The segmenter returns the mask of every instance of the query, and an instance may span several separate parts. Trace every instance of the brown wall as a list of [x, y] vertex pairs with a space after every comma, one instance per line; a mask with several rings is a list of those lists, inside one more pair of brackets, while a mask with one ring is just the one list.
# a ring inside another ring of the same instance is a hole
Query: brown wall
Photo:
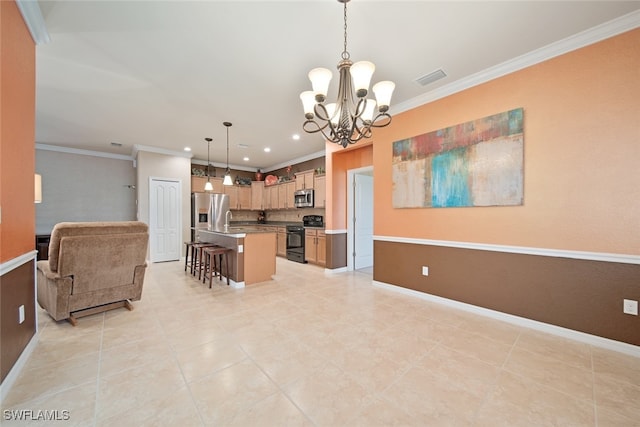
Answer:
[[[35, 45], [14, 1], [0, 1], [0, 74], [0, 201], [2, 220], [0, 224], [0, 265], [13, 260], [35, 249], [34, 166], [35, 162]], [[35, 333], [35, 314], [34, 269], [33, 262], [27, 262], [1, 275], [0, 284], [0, 313], [1, 319], [0, 334], [1, 360], [0, 365], [1, 381], [5, 378]], [[21, 304], [25, 306], [25, 322], [18, 324], [18, 308]]]
[[[624, 298], [640, 300], [640, 265], [563, 258], [394, 242], [376, 241], [374, 245], [374, 276], [375, 280], [482, 307], [635, 345], [640, 345], [640, 328], [637, 317], [622, 313], [622, 302]], [[422, 266], [429, 266], [429, 276], [422, 276]]]

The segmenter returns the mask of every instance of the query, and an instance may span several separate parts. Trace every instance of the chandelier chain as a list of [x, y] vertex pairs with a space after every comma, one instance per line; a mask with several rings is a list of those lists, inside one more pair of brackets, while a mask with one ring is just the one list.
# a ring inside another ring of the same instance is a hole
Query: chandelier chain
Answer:
[[344, 49], [342, 53], [342, 58], [343, 60], [347, 60], [350, 58], [350, 54], [347, 50], [347, 2], [344, 2]]

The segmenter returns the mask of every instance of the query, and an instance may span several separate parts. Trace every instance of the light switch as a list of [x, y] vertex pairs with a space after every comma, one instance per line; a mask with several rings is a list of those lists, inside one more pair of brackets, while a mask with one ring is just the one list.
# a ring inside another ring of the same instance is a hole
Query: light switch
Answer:
[[25, 312], [24, 305], [20, 305], [22, 306], [19, 306], [19, 324], [22, 324], [25, 320]]

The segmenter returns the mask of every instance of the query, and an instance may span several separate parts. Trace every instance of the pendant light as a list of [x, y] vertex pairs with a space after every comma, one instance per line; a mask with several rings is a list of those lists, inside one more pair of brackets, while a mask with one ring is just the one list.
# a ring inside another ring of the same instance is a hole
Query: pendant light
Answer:
[[205, 142], [206, 140], [208, 145], [207, 167], [207, 182], [205, 185], [204, 190], [207, 191], [213, 191], [213, 186], [211, 182], [210, 181], [210, 172], [209, 174], [210, 158], [209, 156], [210, 152], [210, 144], [212, 140], [212, 138], [205, 138]]
[[227, 166], [226, 171], [223, 182], [223, 185], [229, 186], [233, 185], [233, 183], [230, 172], [229, 163], [229, 129], [232, 125], [232, 123], [228, 122], [223, 122], [223, 124], [227, 129]]

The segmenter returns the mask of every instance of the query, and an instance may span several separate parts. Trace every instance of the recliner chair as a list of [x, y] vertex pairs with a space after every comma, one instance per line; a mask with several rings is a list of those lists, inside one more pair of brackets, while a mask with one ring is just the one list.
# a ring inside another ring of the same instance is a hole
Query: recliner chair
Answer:
[[54, 226], [49, 245], [49, 260], [37, 261], [37, 301], [56, 321], [67, 319], [75, 326], [77, 318], [123, 306], [133, 309], [130, 301], [140, 301], [146, 267], [146, 257], [149, 238], [148, 227], [145, 223], [134, 221], [120, 222], [63, 222]]

